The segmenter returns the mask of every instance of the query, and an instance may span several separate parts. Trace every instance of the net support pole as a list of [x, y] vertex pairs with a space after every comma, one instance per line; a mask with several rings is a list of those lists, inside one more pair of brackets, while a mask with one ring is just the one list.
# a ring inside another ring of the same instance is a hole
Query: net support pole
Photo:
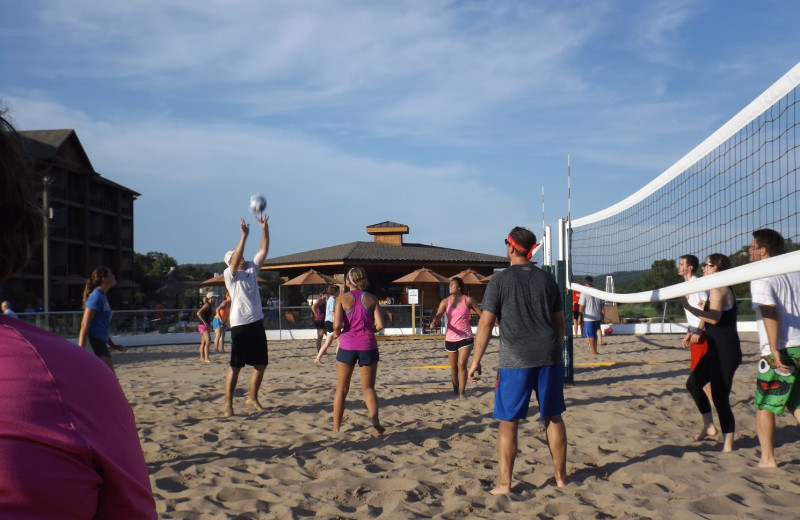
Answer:
[[556, 279], [562, 294], [564, 294], [563, 304], [564, 320], [563, 355], [565, 370], [565, 383], [574, 385], [573, 356], [572, 319], [572, 303], [571, 292], [568, 288], [566, 277], [566, 262], [559, 260], [556, 266]]
[[543, 261], [543, 265], [552, 266], [552, 233], [551, 226], [544, 226], [544, 240]]

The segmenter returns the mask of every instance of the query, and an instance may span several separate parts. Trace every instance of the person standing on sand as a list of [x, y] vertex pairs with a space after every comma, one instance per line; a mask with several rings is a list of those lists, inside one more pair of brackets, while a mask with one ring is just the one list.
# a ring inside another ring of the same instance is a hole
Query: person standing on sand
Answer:
[[224, 278], [227, 289], [231, 296], [231, 310], [230, 314], [231, 332], [231, 360], [226, 375], [224, 416], [228, 417], [233, 415], [233, 398], [240, 370], [247, 364], [253, 366], [250, 381], [249, 392], [245, 404], [254, 408], [258, 411], [264, 411], [258, 400], [258, 393], [268, 361], [268, 348], [265, 330], [263, 324], [263, 312], [261, 299], [258, 289], [258, 272], [267, 255], [269, 247], [269, 217], [261, 213], [255, 218], [262, 229], [260, 246], [251, 263], [243, 258], [245, 244], [249, 233], [249, 226], [242, 218], [240, 223], [241, 237], [235, 249], [227, 252], [224, 259], [228, 267], [224, 270]]
[[[685, 315], [687, 322], [687, 332], [682, 341], [682, 347], [690, 349], [690, 372], [694, 371], [698, 363], [706, 354], [708, 350], [708, 345], [704, 330], [705, 324], [701, 319], [685, 309]], [[699, 260], [695, 255], [687, 254], [680, 257], [677, 264], [677, 274], [687, 282], [698, 278], [696, 274], [700, 267]], [[698, 310], [703, 310], [709, 298], [708, 290], [686, 295], [686, 302], [692, 307]], [[706, 384], [703, 389], [710, 403], [712, 399], [710, 384]], [[716, 435], [716, 429], [712, 422], [707, 430], [707, 435]]]
[[482, 303], [482, 313], [475, 340], [475, 350], [468, 376], [475, 383], [481, 371], [481, 360], [487, 347], [493, 327], [500, 316], [500, 339], [499, 364], [493, 417], [500, 420], [497, 441], [500, 479], [498, 485], [489, 492], [494, 495], [510, 493], [513, 469], [517, 451], [518, 427], [520, 419], [526, 419], [532, 390], [536, 392], [540, 415], [545, 425], [546, 437], [554, 465], [556, 486], [561, 487], [566, 484], [566, 459], [567, 433], [561, 414], [566, 410], [563, 394], [564, 376], [565, 372], [561, 349], [565, 325], [562, 294], [553, 276], [539, 269], [529, 261], [536, 244], [536, 237], [530, 230], [515, 226], [506, 239], [506, 253], [512, 265], [493, 277], [487, 286]]
[[108, 347], [109, 346], [120, 352], [126, 352], [125, 347], [117, 344], [111, 339], [110, 332], [112, 312], [106, 294], [117, 282], [112, 271], [104, 266], [99, 266], [92, 271], [85, 284], [83, 296], [84, 311], [81, 322], [78, 339], [78, 345], [84, 349], [89, 344], [96, 355], [114, 372], [114, 365]]
[[[756, 313], [761, 358], [758, 367], [755, 401], [757, 434], [761, 448], [761, 457], [758, 467], [777, 468], [774, 453], [775, 415], [781, 415], [787, 408], [800, 425], [800, 385], [797, 380], [800, 357], [800, 272], [795, 272], [751, 281], [752, 306]], [[762, 229], [753, 232], [753, 240], [749, 250], [751, 263], [784, 254], [784, 238], [777, 232], [770, 229]]]
[[[730, 394], [735, 373], [743, 358], [737, 328], [737, 309], [735, 293], [728, 286], [710, 289], [706, 307], [701, 311], [690, 305], [685, 295], [679, 299], [685, 310], [701, 318], [707, 340], [707, 353], [700, 359], [687, 380], [686, 387], [691, 394], [703, 418], [703, 429], [693, 439], [700, 440], [716, 435], [717, 431], [713, 424], [711, 406], [703, 389], [710, 384], [712, 399], [717, 412], [723, 437], [723, 452], [732, 452], [735, 430], [735, 419], [730, 403]], [[715, 253], [709, 255], [703, 265], [704, 272], [706, 276], [729, 269], [732, 263], [726, 255]]]
[[[593, 356], [598, 354], [597, 348], [598, 340], [601, 345], [603, 339], [597, 339], [602, 337], [602, 331], [601, 326], [604, 316], [604, 310], [603, 301], [586, 293], [581, 293], [579, 300], [579, 311], [581, 315], [580, 319], [583, 332], [583, 337], [587, 339]], [[593, 287], [593, 276], [585, 276], [585, 285], [588, 287]]]
[[356, 362], [360, 365], [362, 391], [374, 430], [380, 435], [386, 430], [380, 423], [377, 396], [375, 386], [379, 357], [377, 341], [374, 333], [383, 329], [384, 323], [377, 298], [364, 290], [368, 284], [366, 273], [362, 267], [353, 267], [347, 273], [346, 284], [350, 291], [337, 299], [333, 326], [334, 330], [333, 335], [340, 338], [339, 348], [336, 355], [337, 364], [337, 382], [333, 410], [333, 430], [339, 432], [345, 407], [345, 403]]
[[208, 293], [203, 299], [203, 303], [196, 314], [200, 322], [198, 330], [201, 334], [201, 341], [199, 349], [200, 358], [201, 362], [210, 363], [209, 354], [210, 343], [211, 343], [212, 316], [217, 297], [213, 291]]
[[326, 289], [321, 292], [317, 300], [313, 303], [312, 308], [313, 320], [316, 330], [316, 351], [319, 352], [322, 344], [322, 339], [326, 332], [325, 321], [325, 314], [328, 295]]
[[451, 369], [451, 378], [454, 391], [461, 400], [465, 399], [465, 390], [467, 378], [467, 364], [474, 342], [472, 328], [470, 323], [471, 311], [481, 316], [481, 310], [473, 298], [463, 294], [464, 284], [463, 279], [454, 276], [449, 283], [450, 296], [442, 300], [436, 313], [432, 320], [432, 327], [438, 327], [443, 314], [447, 316], [447, 329], [445, 339], [445, 349], [447, 353]]
[[216, 309], [216, 314], [212, 321], [212, 323], [215, 333], [214, 343], [216, 352], [225, 352], [225, 337], [226, 331], [229, 327], [228, 317], [229, 318], [231, 299], [230, 294], [226, 292], [225, 296], [220, 304]]

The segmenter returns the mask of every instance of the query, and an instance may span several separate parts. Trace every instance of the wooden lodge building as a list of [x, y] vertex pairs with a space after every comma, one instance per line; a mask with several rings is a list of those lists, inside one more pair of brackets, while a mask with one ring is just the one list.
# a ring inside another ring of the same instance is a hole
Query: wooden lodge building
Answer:
[[[109, 296], [113, 307], [120, 308], [123, 300], [133, 301], [134, 237], [134, 202], [140, 194], [103, 177], [95, 171], [74, 130], [73, 129], [20, 131], [30, 166], [42, 188], [43, 202], [50, 208], [47, 212], [47, 239], [49, 282], [49, 310], [80, 310], [84, 284], [92, 269], [102, 264], [108, 267], [116, 274], [117, 286]], [[43, 304], [44, 286], [44, 244], [35, 250], [27, 267], [9, 279], [3, 288], [3, 298], [11, 300], [17, 312]]]
[[[365, 227], [367, 233], [373, 237], [373, 241], [359, 241], [267, 259], [261, 269], [267, 271], [279, 271], [279, 275], [285, 281], [312, 269], [332, 277], [343, 285], [345, 274], [351, 267], [360, 266], [366, 270], [370, 284], [368, 290], [385, 303], [407, 303], [407, 286], [391, 283], [421, 267], [425, 267], [445, 277], [453, 276], [466, 269], [470, 268], [485, 276], [491, 275], [495, 269], [507, 267], [509, 262], [505, 257], [415, 243], [405, 243], [402, 237], [410, 232], [407, 225], [387, 221]], [[428, 310], [437, 308], [440, 301], [447, 293], [446, 285], [427, 284], [423, 286], [413, 286], [424, 290], [423, 308]], [[287, 291], [284, 295], [285, 305], [298, 305], [303, 298], [300, 294]], [[468, 285], [464, 291], [480, 301], [485, 287]]]

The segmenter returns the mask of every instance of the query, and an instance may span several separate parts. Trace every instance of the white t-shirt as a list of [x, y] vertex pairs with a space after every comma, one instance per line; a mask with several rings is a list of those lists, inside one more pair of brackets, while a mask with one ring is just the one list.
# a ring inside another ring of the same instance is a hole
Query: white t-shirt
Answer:
[[751, 281], [750, 286], [752, 297], [752, 306], [756, 313], [760, 347], [762, 356], [769, 355], [771, 351], [761, 315], [761, 306], [768, 305], [776, 307], [777, 311], [779, 328], [778, 337], [778, 349], [782, 350], [788, 347], [800, 347], [800, 271]]
[[336, 297], [330, 295], [326, 303], [325, 321], [333, 322], [334, 320], [335, 309]]
[[230, 267], [225, 269], [224, 276], [226, 287], [231, 296], [231, 304], [229, 320], [232, 327], [244, 325], [263, 320], [263, 312], [261, 298], [258, 290], [257, 275], [259, 268], [254, 262], [247, 261], [243, 269], [238, 271], [234, 277], [231, 273]]
[[[699, 310], [703, 310], [706, 302], [708, 301], [709, 295], [709, 291], [702, 291], [700, 292], [691, 294], [687, 296], [687, 298], [689, 305]], [[700, 325], [701, 319], [685, 309], [685, 312], [690, 333], [696, 331]], [[692, 280], [698, 279], [694, 275], [691, 279]]]
[[584, 305], [583, 320], [586, 321], [602, 321], [602, 315], [603, 301], [587, 294], [588, 293], [581, 293], [579, 301], [579, 305]]

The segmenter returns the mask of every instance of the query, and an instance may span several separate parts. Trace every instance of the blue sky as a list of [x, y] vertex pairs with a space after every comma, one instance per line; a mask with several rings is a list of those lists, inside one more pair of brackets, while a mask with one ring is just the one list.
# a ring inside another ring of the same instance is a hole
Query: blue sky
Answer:
[[[261, 191], [268, 199], [274, 256], [370, 238], [364, 227], [387, 219], [410, 225], [409, 241], [503, 255], [505, 233], [515, 225], [525, 225], [541, 236], [543, 187], [548, 225], [567, 215], [567, 154], [571, 155], [572, 218], [599, 211], [640, 188], [701, 142], [798, 62], [800, 3], [776, 1], [518, 1], [178, 0], [25, 0], [0, 0], [0, 99], [20, 130], [74, 128], [97, 172], [142, 194], [135, 204], [136, 252], [163, 251], [183, 263], [218, 261], [237, 242], [239, 217], [251, 218], [247, 209], [250, 194]], [[256, 251], [256, 240], [250, 240], [248, 256]]]

